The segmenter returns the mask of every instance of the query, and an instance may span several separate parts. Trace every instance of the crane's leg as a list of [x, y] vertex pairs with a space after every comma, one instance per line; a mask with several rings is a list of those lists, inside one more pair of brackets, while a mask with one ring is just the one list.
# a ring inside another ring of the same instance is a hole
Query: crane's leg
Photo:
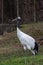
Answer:
[[26, 50], [26, 46], [23, 46], [24, 50]]
[[24, 50], [24, 57], [25, 55], [24, 60], [25, 65], [27, 65], [26, 53], [26, 48], [27, 50], [26, 46], [23, 46]]
[[30, 50], [33, 54], [34, 56], [35, 54], [35, 53], [32, 49]]
[[35, 53], [31, 48], [31, 47], [27, 45], [27, 48], [31, 51], [34, 56], [35, 54]]

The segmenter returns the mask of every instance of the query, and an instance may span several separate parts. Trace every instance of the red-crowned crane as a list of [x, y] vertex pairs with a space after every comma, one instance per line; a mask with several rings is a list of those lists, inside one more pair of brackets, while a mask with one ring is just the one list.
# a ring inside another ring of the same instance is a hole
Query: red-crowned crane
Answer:
[[19, 28], [21, 20], [21, 18], [19, 16], [17, 19], [17, 36], [20, 42], [23, 46], [24, 50], [30, 49], [29, 50], [33, 53], [31, 54], [35, 54], [34, 55], [38, 53], [38, 45], [35, 39], [29, 35], [28, 35], [20, 30]]

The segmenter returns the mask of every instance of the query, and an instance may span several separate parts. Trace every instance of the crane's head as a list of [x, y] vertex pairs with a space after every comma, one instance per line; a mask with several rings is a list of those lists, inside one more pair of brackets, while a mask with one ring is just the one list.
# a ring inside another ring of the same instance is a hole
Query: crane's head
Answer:
[[17, 21], [21, 22], [21, 17], [17, 17]]

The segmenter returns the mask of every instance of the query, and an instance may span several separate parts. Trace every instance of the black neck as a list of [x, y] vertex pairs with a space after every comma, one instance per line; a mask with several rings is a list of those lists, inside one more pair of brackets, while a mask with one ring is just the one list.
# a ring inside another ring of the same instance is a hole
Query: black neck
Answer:
[[20, 28], [20, 23], [21, 22], [17, 21], [17, 27]]

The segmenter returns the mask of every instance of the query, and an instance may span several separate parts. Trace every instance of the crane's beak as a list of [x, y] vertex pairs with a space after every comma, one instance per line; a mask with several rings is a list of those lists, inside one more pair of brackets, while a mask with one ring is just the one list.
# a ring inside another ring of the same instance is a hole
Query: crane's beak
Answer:
[[16, 21], [21, 21], [21, 17], [18, 17], [16, 18], [10, 21], [13, 21], [11, 22]]
[[10, 21], [14, 22], [12, 21], [17, 21], [17, 18], [16, 18]]

